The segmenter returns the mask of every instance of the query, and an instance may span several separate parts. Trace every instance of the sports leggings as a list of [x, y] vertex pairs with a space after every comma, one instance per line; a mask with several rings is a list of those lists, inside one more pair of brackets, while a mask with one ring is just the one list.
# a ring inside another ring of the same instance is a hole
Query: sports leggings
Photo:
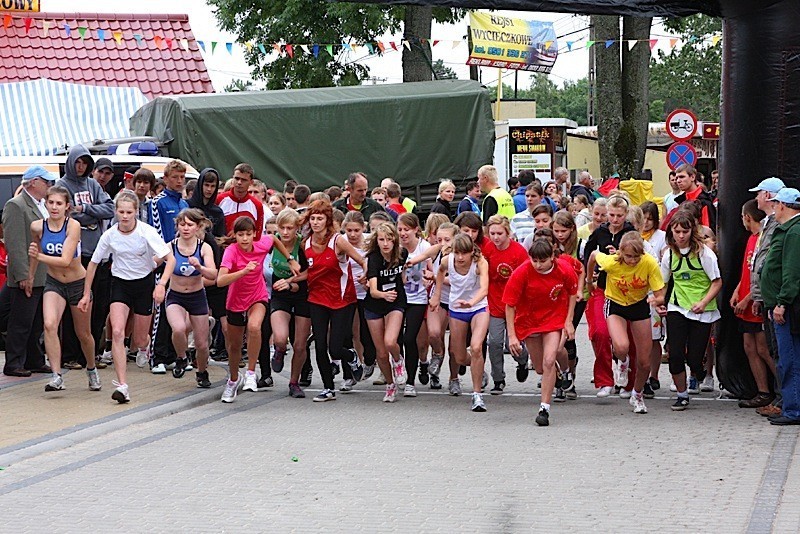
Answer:
[[[348, 337], [352, 336], [354, 314], [356, 307], [355, 302], [339, 309], [333, 309], [313, 303], [309, 303], [312, 328], [314, 336], [316, 359], [325, 389], [334, 389], [334, 383], [331, 359], [340, 360], [344, 363], [352, 361], [355, 352], [345, 347]], [[348, 365], [343, 365], [343, 375], [347, 378], [353, 376]]]
[[[575, 304], [573, 319], [573, 326], [576, 330], [582, 318], [587, 305], [587, 300], [581, 300]], [[568, 354], [569, 360], [575, 360], [577, 357], [577, 352], [576, 339], [565, 341], [565, 348]]]
[[669, 358], [669, 370], [672, 375], [677, 375], [684, 372], [687, 364], [697, 380], [702, 381], [705, 377], [705, 370], [703, 361], [711, 332], [712, 324], [689, 319], [679, 312], [669, 311], [667, 317], [667, 323]]
[[419, 363], [419, 351], [417, 343], [417, 338], [423, 322], [425, 318], [427, 304], [408, 304], [405, 311], [405, 328], [402, 334], [406, 367], [408, 376], [407, 383], [413, 386], [415, 382], [416, 375]]

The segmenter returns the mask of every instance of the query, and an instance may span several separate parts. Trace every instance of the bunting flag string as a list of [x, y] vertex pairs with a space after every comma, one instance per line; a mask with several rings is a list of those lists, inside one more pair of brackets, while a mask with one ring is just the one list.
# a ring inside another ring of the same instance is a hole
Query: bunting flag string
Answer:
[[[369, 55], [380, 55], [387, 52], [400, 51], [404, 48], [411, 50], [413, 45], [428, 45], [434, 47], [443, 42], [450, 42], [453, 49], [466, 44], [465, 39], [449, 40], [421, 38], [363, 42], [319, 43], [287, 43], [283, 40], [278, 43], [261, 43], [249, 42], [241, 43], [197, 40], [197, 45], [200, 51], [214, 55], [218, 44], [223, 44], [229, 55], [233, 55], [235, 48], [252, 52], [256, 47], [261, 54], [275, 53], [293, 58], [297, 55], [312, 55], [316, 59], [323, 50], [332, 58], [339, 52], [357, 52], [364, 47]], [[3, 14], [2, 25], [3, 31], [13, 31], [13, 19], [22, 19], [26, 36], [34, 29], [33, 35], [47, 38], [52, 36], [51, 30], [62, 31], [64, 36], [81, 40], [92, 39], [109, 42], [105, 46], [121, 45], [124, 40], [134, 39], [139, 47], [146, 41], [152, 41], [159, 50], [176, 50], [193, 52], [189, 39], [162, 35], [146, 37], [142, 34], [104, 28], [77, 27], [77, 35], [73, 35], [73, 28], [65, 22], [60, 28], [56, 21], [8, 14]], [[646, 43], [652, 53], [660, 45], [671, 50], [682, 44], [689, 46], [708, 43], [713, 47], [718, 46], [723, 37], [720, 33], [707, 36], [665, 37], [642, 39], [604, 39], [586, 40], [583, 47], [579, 45], [582, 39], [566, 41], [566, 52], [573, 52], [601, 44], [607, 49], [616, 44], [626, 43], [629, 51], [634, 49], [639, 43]], [[546, 48], [550, 48], [556, 41], [544, 42]], [[210, 51], [207, 46], [210, 41]]]

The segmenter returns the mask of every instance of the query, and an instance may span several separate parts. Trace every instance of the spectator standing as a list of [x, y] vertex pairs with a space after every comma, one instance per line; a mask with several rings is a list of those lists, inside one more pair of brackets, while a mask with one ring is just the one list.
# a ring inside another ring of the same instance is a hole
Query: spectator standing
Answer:
[[594, 201], [601, 196], [600, 194], [593, 189], [593, 179], [591, 175], [588, 171], [581, 171], [578, 176], [578, 182], [570, 188], [570, 198], [575, 199], [577, 195], [584, 195], [588, 200], [590, 205], [593, 205]]
[[[38, 164], [26, 170], [22, 177], [22, 192], [7, 202], [3, 211], [2, 221], [7, 234], [5, 241], [8, 255], [7, 282], [0, 295], [3, 311], [7, 310], [6, 339], [13, 341], [7, 342], [4, 375], [28, 378], [33, 373], [50, 373], [51, 369], [45, 363], [45, 358], [39, 342], [43, 331], [42, 298], [47, 268], [43, 263], [38, 266], [32, 282], [30, 281], [28, 249], [31, 241], [31, 223], [47, 217], [47, 211], [44, 205], [44, 197], [48, 189], [55, 182], [55, 177]], [[84, 171], [87, 175], [87, 163], [82, 163]]]
[[392, 182], [386, 189], [386, 198], [387, 202], [384, 208], [391, 217], [396, 222], [400, 214], [408, 213], [404, 205], [400, 202], [401, 190], [399, 184]]
[[510, 194], [498, 185], [498, 176], [497, 169], [491, 165], [485, 165], [478, 170], [478, 180], [481, 190], [485, 195], [482, 205], [482, 215], [484, 224], [486, 224], [489, 218], [494, 215], [506, 216], [510, 221], [516, 213], [513, 200]]
[[375, 201], [366, 196], [368, 189], [368, 181], [366, 175], [360, 172], [354, 172], [349, 175], [346, 184], [346, 189], [349, 194], [346, 198], [341, 198], [334, 203], [333, 207], [346, 214], [349, 211], [360, 211], [366, 221], [370, 219], [369, 218], [373, 213], [385, 211], [383, 207]]
[[[675, 201], [678, 206], [687, 201], [696, 201], [702, 208], [700, 221], [702, 225], [709, 227], [715, 233], [717, 229], [716, 225], [717, 221], [716, 210], [711, 197], [698, 183], [697, 178], [697, 172], [693, 166], [686, 164], [679, 166], [676, 170], [676, 183], [681, 192], [678, 196], [675, 197]], [[662, 224], [662, 229], [666, 230], [674, 210], [669, 212]]]
[[525, 197], [525, 193], [527, 186], [534, 182], [536, 179], [534, 171], [530, 170], [524, 170], [519, 173], [518, 177], [519, 185], [514, 192], [510, 193], [513, 195], [514, 206], [517, 214], [527, 209], [527, 205]]
[[430, 213], [440, 213], [446, 215], [452, 222], [453, 218], [452, 208], [450, 204], [453, 200], [455, 195], [455, 184], [450, 180], [442, 180], [439, 185], [438, 191], [438, 195], [431, 209]]
[[480, 187], [477, 181], [471, 181], [467, 183], [465, 191], [466, 195], [459, 204], [457, 208], [457, 215], [466, 211], [471, 211], [477, 213], [480, 217], [481, 213], [479, 201], [481, 192]]
[[[226, 233], [229, 238], [228, 243], [233, 242], [233, 225], [236, 219], [241, 216], [248, 216], [256, 221], [256, 232], [254, 239], [259, 240], [264, 227], [264, 208], [262, 202], [248, 192], [254, 178], [254, 170], [248, 163], [240, 163], [234, 168], [233, 179], [234, 183], [232, 189], [218, 194], [216, 202], [224, 212]], [[288, 207], [296, 208], [294, 193], [295, 182], [291, 187], [291, 203], [287, 192], [284, 193]]]

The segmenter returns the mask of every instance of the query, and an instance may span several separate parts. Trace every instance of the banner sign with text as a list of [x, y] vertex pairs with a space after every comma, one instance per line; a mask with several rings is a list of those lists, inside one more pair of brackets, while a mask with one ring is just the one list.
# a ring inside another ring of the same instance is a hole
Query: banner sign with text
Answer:
[[39, 12], [40, 10], [39, 0], [0, 0], [0, 11], [19, 12]]
[[470, 12], [470, 29], [471, 47], [467, 65], [513, 69], [544, 73], [550, 73], [557, 58], [558, 48], [555, 31], [552, 24], [548, 22], [532, 21], [501, 16], [489, 13]]

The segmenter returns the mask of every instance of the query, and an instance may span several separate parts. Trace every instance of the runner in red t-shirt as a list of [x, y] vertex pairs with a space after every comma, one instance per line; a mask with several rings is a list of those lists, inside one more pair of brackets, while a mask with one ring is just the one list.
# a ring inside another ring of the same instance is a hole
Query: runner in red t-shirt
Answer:
[[[488, 239], [484, 239], [481, 250], [488, 263], [489, 277], [488, 301], [490, 318], [487, 342], [492, 376], [494, 387], [489, 391], [493, 395], [501, 395], [505, 387], [504, 356], [504, 347], [507, 335], [505, 309], [503, 301], [503, 293], [511, 275], [517, 267], [529, 262], [528, 254], [520, 243], [511, 240], [511, 230], [508, 218], [495, 215], [487, 219]], [[517, 381], [524, 382], [528, 375], [528, 363], [529, 357], [525, 349], [516, 359], [518, 364]]]
[[336, 399], [335, 395], [331, 359], [344, 361], [349, 364], [343, 368], [344, 378], [359, 381], [364, 373], [354, 350], [345, 347], [348, 336], [352, 336], [353, 320], [357, 298], [348, 256], [362, 266], [363, 272], [367, 271], [366, 261], [348, 241], [346, 237], [334, 232], [332, 206], [326, 199], [312, 202], [304, 215], [303, 224], [308, 224], [312, 233], [306, 241], [304, 248], [308, 264], [308, 298], [318, 366], [324, 383], [324, 390], [312, 400], [318, 403]]
[[509, 348], [515, 357], [522, 353], [521, 341], [523, 341], [532, 357], [537, 372], [542, 372], [541, 405], [535, 422], [542, 427], [549, 424], [550, 403], [556, 382], [556, 359], [559, 348], [563, 345], [563, 337], [570, 339], [575, 336], [572, 321], [577, 291], [577, 278], [573, 270], [555, 259], [554, 247], [548, 240], [540, 239], [534, 241], [528, 253], [531, 260], [516, 269], [507, 283], [503, 298], [506, 308]]
[[235, 167], [233, 175], [234, 184], [231, 190], [222, 192], [217, 195], [216, 204], [220, 206], [224, 214], [226, 233], [233, 243], [233, 226], [236, 219], [241, 216], [251, 217], [256, 223], [256, 232], [254, 239], [259, 240], [264, 227], [264, 208], [262, 202], [247, 192], [254, 179], [254, 172], [251, 166], [245, 163], [241, 163]]
[[750, 281], [752, 270], [752, 261], [759, 239], [762, 221], [766, 215], [758, 206], [756, 200], [750, 200], [742, 206], [742, 221], [745, 228], [751, 233], [746, 246], [742, 267], [740, 281], [733, 293], [730, 302], [736, 316], [739, 330], [743, 335], [744, 348], [757, 388], [757, 395], [751, 399], [739, 401], [739, 406], [745, 408], [756, 408], [768, 405], [774, 400], [774, 395], [769, 391], [768, 370], [776, 377], [776, 370], [774, 361], [770, 355], [761, 317], [752, 313], [752, 301], [750, 293], [751, 286]]

